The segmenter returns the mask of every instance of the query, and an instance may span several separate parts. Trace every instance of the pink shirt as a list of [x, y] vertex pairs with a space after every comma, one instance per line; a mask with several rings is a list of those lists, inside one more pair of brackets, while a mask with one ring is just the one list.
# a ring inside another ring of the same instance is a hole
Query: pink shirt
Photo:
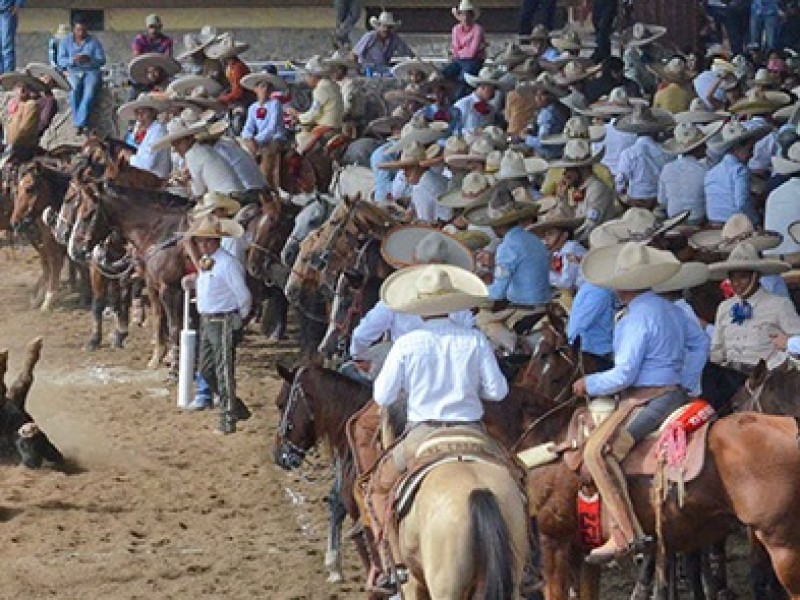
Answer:
[[476, 23], [469, 27], [463, 25], [459, 23], [452, 28], [452, 45], [451, 49], [453, 58], [458, 59], [479, 60], [484, 58], [485, 38], [484, 30], [480, 25]]

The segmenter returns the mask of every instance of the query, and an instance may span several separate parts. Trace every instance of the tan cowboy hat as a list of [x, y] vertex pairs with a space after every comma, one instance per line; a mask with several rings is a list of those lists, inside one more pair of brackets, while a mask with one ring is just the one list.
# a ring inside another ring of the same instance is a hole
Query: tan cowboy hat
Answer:
[[[529, 200], [517, 200], [517, 197], [524, 195], [524, 188], [518, 188], [512, 191], [507, 189], [503, 186], [498, 186], [493, 191], [488, 205], [484, 206], [471, 207], [464, 212], [464, 218], [472, 225], [493, 227], [497, 226], [510, 225], [525, 219], [536, 217], [539, 207], [537, 203]], [[523, 190], [522, 194], [517, 190]]]
[[147, 83], [146, 72], [149, 67], [156, 67], [162, 69], [168, 77], [172, 77], [181, 72], [182, 68], [179, 62], [170, 56], [162, 53], [147, 53], [136, 56], [132, 59], [128, 66], [129, 78], [136, 83], [143, 84]]
[[153, 110], [157, 113], [163, 112], [168, 108], [169, 104], [164, 98], [145, 93], [141, 93], [135, 100], [126, 103], [119, 107], [117, 113], [120, 118], [125, 121], [135, 120], [135, 110], [142, 108], [148, 108]]
[[504, 65], [509, 70], [511, 70], [525, 62], [529, 58], [531, 58], [531, 54], [523, 50], [518, 43], [510, 42], [504, 48], [493, 60], [494, 64]]
[[385, 116], [370, 121], [366, 128], [365, 133], [370, 133], [385, 137], [392, 135], [394, 131], [403, 126], [407, 122], [406, 118], [395, 116]]
[[473, 253], [484, 248], [491, 243], [491, 239], [485, 232], [478, 230], [458, 230], [450, 235], [469, 248]]
[[604, 147], [593, 152], [591, 145], [588, 139], [574, 138], [567, 141], [564, 148], [564, 152], [562, 157], [548, 162], [549, 168], [571, 168], [589, 166], [600, 161], [604, 153]]
[[767, 124], [751, 127], [747, 127], [742, 123], [738, 121], [730, 121], [725, 123], [718, 133], [707, 141], [708, 145], [711, 149], [720, 154], [725, 153], [738, 146], [757, 141], [770, 133], [771, 127]]
[[780, 83], [780, 79], [777, 75], [762, 67], [757, 70], [754, 77], [747, 82], [750, 87], [775, 87]]
[[532, 232], [538, 234], [542, 234], [549, 229], [562, 229], [572, 231], [581, 226], [584, 222], [584, 218], [575, 216], [575, 211], [567, 202], [563, 201], [556, 197], [550, 196], [539, 199], [539, 216], [536, 223], [528, 226], [527, 229]]
[[590, 234], [590, 246], [608, 245], [601, 240], [613, 239], [617, 243], [624, 243], [630, 241], [648, 241], [678, 226], [688, 218], [690, 211], [684, 211], [674, 217], [667, 219], [659, 225], [654, 214], [645, 208], [631, 207], [619, 218], [608, 221], [596, 227]]
[[652, 290], [657, 293], [667, 293], [680, 291], [693, 288], [704, 284], [709, 278], [709, 268], [705, 263], [697, 262], [687, 262], [682, 264], [677, 274], [663, 283], [653, 286]]
[[395, 20], [394, 16], [390, 11], [383, 10], [378, 17], [370, 17], [369, 22], [370, 26], [374, 29], [377, 29], [382, 26], [391, 27], [397, 29], [402, 25], [402, 22]]
[[26, 64], [25, 71], [32, 76], [43, 81], [46, 78], [52, 80], [53, 84], [51, 87], [60, 89], [64, 91], [70, 91], [72, 86], [62, 72], [48, 64], [36, 62]]
[[485, 163], [489, 154], [494, 151], [494, 147], [488, 139], [481, 137], [473, 142], [469, 147], [469, 151], [465, 154], [458, 154], [445, 157], [446, 164], [452, 169], [468, 169], [471, 163], [481, 162]]
[[781, 107], [788, 105], [791, 101], [791, 96], [783, 92], [771, 91], [755, 88], [748, 91], [745, 97], [737, 101], [729, 107], [729, 111], [734, 114], [741, 115], [756, 115], [771, 114]]
[[772, 115], [773, 119], [778, 122], [797, 126], [800, 122], [800, 102], [796, 102], [794, 103], [783, 107], [775, 111]]
[[330, 57], [324, 59], [325, 63], [332, 67], [340, 66], [349, 69], [354, 69], [358, 68], [358, 63], [353, 58], [351, 53], [345, 52], [338, 48]]
[[718, 121], [723, 121], [730, 116], [730, 113], [723, 111], [714, 111], [708, 110], [703, 100], [699, 98], [693, 98], [690, 103], [689, 110], [680, 112], [674, 115], [676, 123], [680, 123], [703, 124]]
[[688, 241], [690, 246], [700, 251], [720, 253], [730, 253], [737, 244], [746, 241], [760, 251], [774, 248], [781, 244], [782, 234], [772, 231], [756, 231], [751, 219], [740, 212], [731, 216], [721, 229], [703, 230], [692, 235]]
[[264, 83], [270, 84], [274, 89], [281, 90], [288, 89], [288, 86], [284, 80], [278, 76], [265, 72], [259, 72], [246, 75], [240, 80], [240, 85], [246, 89], [254, 91], [257, 85]]
[[700, 126], [687, 122], [678, 123], [675, 127], [673, 137], [669, 139], [662, 144], [662, 148], [667, 152], [671, 154], [685, 154], [706, 143], [708, 139], [719, 132], [723, 125], [723, 123], [719, 121], [705, 126]]
[[49, 88], [39, 79], [32, 76], [26, 72], [18, 71], [6, 72], [0, 75], [0, 87], [5, 90], [12, 90], [18, 86], [24, 86], [36, 92], [45, 92]]
[[460, 1], [457, 7], [452, 7], [452, 12], [456, 19], [459, 13], [468, 12], [472, 11], [477, 19], [480, 14], [480, 9], [473, 4], [472, 0], [460, 0]]
[[465, 245], [446, 233], [430, 226], [418, 225], [401, 225], [390, 230], [381, 244], [381, 255], [387, 263], [396, 268], [401, 268], [417, 264], [445, 264], [457, 266], [470, 271], [474, 271], [474, 260], [471, 252]]
[[395, 170], [409, 167], [420, 166], [426, 166], [428, 162], [432, 158], [428, 153], [425, 146], [418, 141], [414, 141], [403, 146], [400, 156], [398, 160], [381, 163], [377, 165], [379, 169], [386, 170]]
[[774, 156], [770, 159], [772, 160], [773, 173], [779, 175], [793, 175], [796, 173], [800, 172], [800, 142], [795, 142], [790, 146], [786, 152], [786, 158], [779, 156]]
[[524, 87], [535, 90], [543, 90], [558, 98], [565, 97], [569, 92], [556, 83], [553, 75], [544, 71], [538, 75], [534, 80], [525, 82]]
[[526, 178], [531, 174], [528, 170], [527, 166], [525, 162], [525, 157], [520, 153], [514, 150], [507, 150], [502, 156], [498, 173], [496, 178], [501, 181], [506, 180]]
[[161, 138], [152, 145], [152, 150], [156, 152], [169, 147], [176, 140], [188, 137], [192, 137], [199, 133], [205, 132], [207, 122], [199, 119], [193, 120], [190, 116], [190, 109], [186, 109], [180, 116], [173, 119], [167, 124], [167, 135]]
[[590, 40], [582, 39], [579, 33], [572, 29], [563, 29], [565, 30], [551, 32], [550, 37], [551, 43], [553, 47], [562, 52], [567, 51], [576, 52], [586, 48], [593, 48], [596, 44]]
[[399, 152], [407, 145], [413, 143], [419, 143], [426, 146], [442, 138], [447, 134], [448, 124], [443, 122], [434, 122], [428, 123], [421, 115], [413, 118], [403, 126], [399, 137], [395, 144], [390, 148], [390, 152]]
[[195, 34], [189, 33], [184, 36], [184, 51], [175, 58], [179, 61], [183, 61], [204, 50], [218, 39], [218, 35], [216, 27], [209, 25], [203, 25], [199, 33]]
[[482, 280], [470, 271], [451, 265], [420, 265], [404, 268], [390, 275], [381, 286], [380, 293], [381, 300], [392, 310], [402, 313], [413, 314], [424, 317], [429, 316], [443, 315], [480, 306], [486, 302], [488, 291]]
[[195, 218], [201, 218], [211, 214], [216, 210], [223, 210], [225, 213], [225, 217], [229, 218], [235, 216], [241, 208], [241, 204], [230, 196], [219, 192], [207, 192], [191, 211], [191, 215]]
[[735, 246], [726, 260], [709, 265], [710, 279], [724, 279], [731, 271], [754, 271], [766, 275], [778, 274], [791, 270], [791, 264], [775, 259], [762, 258], [755, 246], [748, 241], [743, 241]]
[[400, 103], [409, 101], [413, 101], [419, 104], [427, 104], [429, 100], [423, 89], [419, 84], [410, 83], [401, 89], [390, 90], [384, 93], [384, 98], [389, 102], [396, 103]]
[[466, 155], [469, 150], [469, 146], [464, 138], [459, 135], [454, 135], [446, 138], [443, 150], [443, 158], [445, 161], [448, 157], [458, 155]]
[[582, 259], [582, 272], [584, 279], [597, 286], [620, 291], [634, 291], [647, 290], [668, 280], [679, 272], [681, 264], [671, 252], [653, 248], [642, 242], [627, 242], [623, 244], [591, 249]]
[[198, 75], [185, 75], [176, 79], [169, 83], [166, 89], [167, 94], [172, 93], [184, 96], [187, 96], [199, 87], [204, 89], [209, 97], [214, 97], [220, 94], [222, 87], [218, 82], [211, 78]]
[[244, 231], [241, 225], [232, 219], [218, 218], [211, 214], [207, 214], [193, 222], [191, 226], [184, 237], [202, 237], [209, 238], [232, 237], [237, 238], [242, 237]]
[[591, 104], [587, 111], [580, 111], [587, 116], [604, 119], [609, 119], [631, 113], [636, 105], [641, 104], [646, 104], [646, 101], [638, 98], [631, 98], [623, 87], [618, 87], [611, 90], [607, 97]]
[[666, 130], [674, 126], [675, 122], [672, 114], [668, 111], [656, 108], [652, 108], [644, 104], [636, 104], [632, 112], [621, 117], [615, 122], [614, 127], [619, 131], [638, 134], [645, 134], [658, 133]]
[[544, 145], [564, 145], [571, 139], [585, 139], [592, 143], [601, 141], [605, 136], [605, 127], [602, 125], [591, 124], [589, 120], [583, 116], [572, 116], [566, 123], [561, 133], [542, 136], [540, 138], [540, 143]]
[[468, 73], [464, 74], [465, 82], [471, 87], [476, 88], [481, 85], [488, 85], [497, 88], [505, 87], [501, 79], [504, 73], [490, 66], [486, 66], [481, 68], [477, 76]]
[[561, 71], [554, 76], [554, 82], [560, 86], [568, 86], [588, 78], [595, 75], [602, 69], [602, 65], [596, 65], [588, 67], [582, 62], [571, 60], [565, 65]]
[[683, 84], [691, 81], [691, 74], [688, 70], [686, 60], [681, 57], [676, 56], [663, 63], [658, 63], [647, 65], [647, 68], [655, 74], [658, 78], [667, 83]]
[[235, 41], [232, 34], [228, 32], [222, 35], [205, 49], [205, 53], [209, 58], [217, 60], [222, 60], [234, 57], [243, 53], [249, 49], [250, 45], [246, 43]]
[[490, 125], [482, 128], [480, 132], [481, 137], [487, 138], [496, 150], [505, 150], [508, 145], [508, 133], [503, 129], [495, 125]]
[[478, 172], [471, 172], [463, 177], [461, 184], [460, 189], [451, 190], [441, 195], [437, 198], [437, 203], [448, 208], [467, 208], [485, 204], [488, 200], [495, 186], [486, 174]]
[[329, 64], [319, 55], [314, 55], [306, 62], [300, 70], [306, 76], [311, 75], [309, 76], [325, 77], [329, 75], [331, 69]]
[[623, 30], [619, 36], [621, 45], [634, 47], [643, 46], [652, 42], [664, 36], [667, 31], [666, 27], [656, 25], [640, 23], [635, 24]]
[[392, 67], [391, 71], [394, 77], [400, 80], [409, 80], [414, 72], [422, 72], [426, 79], [438, 71], [435, 65], [427, 61], [422, 60], [418, 58], [414, 58], [405, 60]]
[[496, 181], [496, 175], [499, 171], [501, 167], [503, 153], [498, 150], [494, 150], [488, 154], [485, 161], [484, 171], [487, 175], [491, 175], [493, 181]]

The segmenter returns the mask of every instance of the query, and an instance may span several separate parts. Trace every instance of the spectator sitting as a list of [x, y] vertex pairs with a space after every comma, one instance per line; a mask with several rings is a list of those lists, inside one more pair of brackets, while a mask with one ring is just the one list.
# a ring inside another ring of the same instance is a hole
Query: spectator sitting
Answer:
[[401, 21], [395, 21], [392, 12], [384, 11], [377, 17], [371, 17], [369, 21], [373, 31], [365, 33], [353, 49], [353, 53], [361, 66], [371, 71], [383, 72], [389, 70], [393, 57], [414, 57], [414, 53], [404, 40], [396, 33], [396, 29], [400, 27]]
[[266, 73], [257, 73], [245, 76], [242, 80], [243, 87], [254, 91], [257, 99], [248, 109], [247, 116], [242, 134], [245, 146], [254, 158], [258, 160], [263, 177], [276, 189], [273, 173], [280, 149], [287, 139], [282, 106], [280, 100], [271, 96], [274, 90], [282, 90], [286, 88], [285, 82], [277, 76]]
[[89, 114], [102, 82], [100, 68], [105, 65], [106, 59], [103, 47], [98, 39], [88, 33], [87, 25], [82, 18], [76, 18], [73, 27], [73, 33], [61, 40], [58, 57], [58, 66], [63, 70], [67, 71], [69, 82], [72, 88], [70, 100], [74, 125], [79, 135], [85, 134], [88, 128]]
[[226, 34], [206, 49], [206, 55], [210, 58], [222, 61], [225, 69], [225, 77], [228, 83], [228, 90], [219, 96], [218, 100], [227, 106], [232, 115], [231, 128], [235, 134], [239, 134], [244, 126], [245, 114], [247, 109], [256, 99], [255, 94], [241, 85], [241, 79], [250, 73], [250, 69], [238, 56], [250, 48], [248, 44], [235, 41], [231, 34]]
[[181, 72], [181, 65], [174, 59], [167, 55], [158, 53], [148, 53], [136, 56], [128, 65], [129, 78], [132, 85], [131, 96], [136, 98], [142, 93], [156, 92], [165, 90], [171, 78]]
[[156, 14], [151, 14], [146, 17], [145, 21], [146, 31], [137, 35], [134, 40], [132, 46], [132, 52], [134, 57], [144, 54], [156, 53], [171, 56], [173, 55], [173, 39], [163, 34], [162, 29], [163, 25], [160, 17]]

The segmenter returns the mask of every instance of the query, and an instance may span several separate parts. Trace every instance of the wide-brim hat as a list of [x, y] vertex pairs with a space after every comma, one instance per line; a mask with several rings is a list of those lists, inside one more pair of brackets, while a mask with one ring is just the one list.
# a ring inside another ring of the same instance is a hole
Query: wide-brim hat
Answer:
[[755, 142], [769, 134], [772, 130], [771, 126], [767, 124], [748, 127], [737, 121], [730, 121], [725, 123], [718, 133], [707, 141], [708, 145], [711, 149], [720, 154], [725, 153], [737, 146], [751, 142]]
[[562, 133], [541, 136], [539, 141], [543, 145], [557, 145], [555, 146], [565, 145], [571, 139], [587, 139], [590, 143], [601, 142], [606, 136], [605, 126], [600, 124], [589, 124], [586, 132], [586, 136], [582, 135], [577, 135], [565, 129]]
[[560, 86], [568, 86], [588, 78], [597, 74], [602, 68], [601, 64], [586, 67], [581, 61], [568, 61], [562, 70], [554, 75], [554, 82]]
[[18, 86], [24, 86], [36, 92], [45, 92], [49, 89], [41, 80], [25, 72], [18, 71], [6, 72], [0, 75], [0, 86], [5, 90], [12, 90]]
[[768, 258], [762, 258], [755, 246], [747, 241], [744, 241], [735, 246], [726, 260], [709, 265], [710, 278], [715, 279], [724, 279], [731, 271], [753, 271], [765, 275], [779, 274], [791, 270], [791, 264], [779, 260]]
[[417, 315], [421, 317], [443, 315], [480, 306], [487, 302], [488, 292], [487, 287], [477, 275], [465, 269], [450, 265], [419, 265], [405, 268], [392, 274], [385, 280], [380, 289], [380, 299], [392, 310], [402, 313]]
[[582, 38], [577, 31], [570, 29], [566, 29], [559, 31], [554, 31], [550, 33], [550, 41], [552, 46], [561, 52], [568, 51], [576, 52], [585, 49], [596, 47], [596, 43], [590, 39]]
[[525, 178], [534, 173], [528, 170], [528, 165], [533, 163], [526, 164], [524, 155], [514, 150], [507, 150], [502, 157], [499, 170], [496, 178], [501, 181]]
[[424, 73], [426, 79], [438, 71], [435, 65], [429, 62], [414, 57], [413, 59], [405, 60], [392, 67], [391, 71], [394, 77], [401, 80], [406, 80], [411, 78], [412, 73], [419, 71]]
[[409, 120], [407, 118], [395, 116], [385, 116], [370, 121], [366, 128], [365, 133], [369, 134], [369, 133], [385, 137], [392, 135], [393, 131], [402, 126]]
[[246, 43], [235, 41], [231, 33], [227, 33], [222, 35], [205, 49], [205, 53], [207, 57], [216, 60], [222, 60], [240, 55], [249, 49], [250, 45]]
[[445, 157], [445, 163], [452, 169], [469, 169], [472, 163], [486, 163], [487, 158], [495, 149], [492, 143], [486, 138], [481, 137], [474, 140], [466, 154], [452, 154]]
[[780, 156], [781, 155], [771, 157], [773, 173], [777, 175], [792, 175], [800, 171], [800, 142], [795, 142], [788, 148], [786, 157]]
[[675, 292], [693, 288], [701, 285], [708, 281], [709, 277], [709, 268], [705, 263], [697, 262], [687, 262], [682, 264], [677, 274], [660, 284], [653, 286], [652, 290], [657, 293], [664, 293]]
[[212, 238], [228, 237], [239, 238], [244, 234], [244, 230], [242, 226], [233, 219], [217, 218], [209, 213], [193, 222], [185, 236], [193, 238], [197, 237]]
[[267, 83], [277, 90], [284, 90], [288, 88], [286, 82], [278, 76], [267, 72], [259, 72], [246, 75], [240, 80], [240, 85], [246, 89], [253, 91], [255, 90], [256, 86], [262, 83]]
[[576, 217], [574, 209], [566, 202], [554, 196], [549, 196], [538, 199], [539, 207], [539, 215], [536, 223], [530, 225], [525, 228], [534, 233], [541, 233], [549, 229], [562, 229], [572, 231], [583, 225], [585, 219], [582, 217]]
[[476, 76], [465, 72], [464, 76], [465, 82], [471, 87], [476, 88], [481, 85], [488, 85], [498, 88], [505, 86], [501, 80], [503, 74], [499, 71], [490, 67], [483, 67]]
[[438, 162], [437, 157], [442, 148], [437, 145], [427, 147], [419, 142], [416, 141], [403, 146], [399, 159], [378, 164], [377, 167], [382, 170], [396, 170], [415, 166], [428, 167]]
[[620, 291], [637, 291], [650, 289], [669, 280], [679, 272], [681, 264], [670, 251], [653, 248], [642, 242], [625, 242], [627, 243], [592, 249], [582, 259], [582, 272], [584, 279], [597, 286]]
[[474, 271], [474, 259], [470, 250], [462, 243], [446, 233], [433, 227], [424, 225], [401, 225], [390, 230], [381, 243], [381, 254], [385, 261], [392, 266], [399, 269], [413, 265], [430, 263], [454, 265], [470, 271]]
[[464, 177], [459, 188], [446, 192], [438, 197], [436, 201], [439, 205], [450, 208], [467, 208], [486, 204], [491, 196], [495, 186], [489, 178], [484, 173], [476, 172], [471, 172]]
[[358, 67], [358, 63], [353, 58], [351, 53], [340, 50], [336, 50], [330, 57], [324, 59], [324, 62], [331, 67], [344, 67], [348, 69], [355, 69]]
[[570, 92], [556, 83], [552, 74], [544, 72], [539, 74], [535, 79], [524, 82], [525, 89], [541, 90], [545, 91], [558, 98], [565, 97]]
[[184, 50], [175, 58], [179, 61], [183, 61], [204, 50], [217, 40], [218, 36], [216, 28], [209, 25], [204, 25], [198, 34], [187, 33], [184, 37]]
[[800, 102], [796, 102], [794, 103], [780, 108], [772, 114], [772, 118], [779, 123], [784, 123], [796, 126], [800, 124]]
[[143, 84], [147, 83], [146, 70], [151, 67], [157, 67], [161, 69], [165, 72], [167, 77], [172, 77], [181, 72], [182, 68], [179, 62], [170, 56], [162, 53], [147, 53], [136, 56], [132, 59], [128, 66], [129, 78], [136, 83]]
[[772, 231], [756, 231], [752, 222], [745, 214], [738, 213], [731, 216], [721, 229], [702, 230], [690, 236], [688, 242], [690, 246], [700, 251], [719, 253], [730, 253], [740, 242], [748, 242], [759, 251], [771, 249], [780, 245], [782, 241], [782, 234]]
[[394, 103], [400, 103], [409, 101], [413, 101], [419, 104], [426, 104], [430, 101], [422, 87], [416, 84], [407, 84], [404, 88], [400, 89], [389, 90], [384, 93], [384, 98], [387, 102]]
[[490, 236], [483, 231], [472, 229], [465, 230], [458, 230], [450, 235], [469, 248], [472, 252], [476, 252], [488, 246], [491, 242]]
[[502, 51], [493, 59], [493, 63], [503, 65], [509, 70], [512, 70], [523, 63], [532, 56], [530, 53], [523, 50], [521, 46], [513, 42], [506, 45]]
[[608, 221], [596, 227], [590, 234], [590, 243], [592, 247], [609, 245], [613, 243], [618, 244], [633, 241], [648, 242], [657, 237], [666, 233], [682, 224], [690, 216], [690, 211], [685, 211], [665, 220], [659, 224], [651, 211], [643, 208], [634, 207], [629, 209], [619, 218]]
[[690, 106], [689, 110], [676, 113], [674, 117], [676, 123], [706, 124], [725, 120], [730, 117], [730, 113], [725, 111], [714, 111], [703, 109], [694, 109]]
[[423, 121], [411, 119], [403, 128], [399, 137], [392, 147], [387, 150], [390, 152], [399, 152], [408, 145], [414, 143], [419, 143], [425, 146], [437, 141], [447, 135], [449, 126], [446, 122], [440, 122], [436, 121], [429, 123]]
[[62, 72], [48, 64], [42, 63], [34, 62], [26, 64], [25, 71], [32, 76], [38, 79], [45, 77], [49, 77], [54, 83], [54, 87], [55, 87], [64, 91], [70, 91], [72, 86]]
[[519, 200], [515, 198], [514, 191], [505, 190], [503, 186], [499, 186], [494, 189], [488, 205], [468, 208], [463, 215], [467, 222], [473, 225], [494, 227], [508, 225], [537, 216], [539, 209], [538, 203], [528, 200]]
[[548, 161], [548, 168], [575, 168], [593, 165], [601, 160], [604, 155], [605, 150], [604, 146], [597, 149], [592, 149], [590, 141], [578, 138], [567, 139], [565, 149], [562, 157], [554, 160]]
[[184, 75], [170, 82], [165, 90], [168, 94], [173, 93], [183, 96], [189, 96], [191, 92], [197, 88], [202, 88], [209, 97], [214, 97], [220, 94], [222, 87], [216, 80], [208, 77], [197, 75]]
[[156, 152], [168, 148], [175, 141], [187, 137], [192, 137], [206, 130], [206, 122], [201, 120], [194, 122], [188, 122], [182, 118], [178, 117], [170, 121], [167, 125], [167, 134], [152, 144], [152, 150]]
[[658, 133], [667, 130], [675, 125], [674, 118], [670, 112], [662, 109], [652, 108], [644, 104], [636, 104], [633, 111], [621, 117], [615, 122], [614, 126], [617, 130], [628, 133], [643, 134]]
[[753, 78], [747, 80], [747, 85], [753, 87], [774, 87], [780, 84], [780, 78], [777, 73], [770, 72], [767, 68], [763, 67], [757, 70]]
[[800, 244], [800, 220], [791, 223], [788, 227], [788, 233], [794, 242]]
[[683, 84], [689, 82], [692, 78], [692, 73], [687, 69], [686, 61], [678, 57], [676, 57], [666, 62], [650, 64], [646, 65], [648, 69], [655, 74], [658, 78], [667, 83]]
[[458, 17], [458, 13], [470, 11], [474, 13], [475, 17], [478, 18], [480, 14], [480, 9], [470, 0], [460, 0], [458, 6], [452, 8], [452, 13], [456, 19]]
[[646, 45], [664, 36], [667, 31], [666, 27], [650, 24], [637, 23], [623, 30], [618, 37], [621, 45], [634, 47]]
[[667, 140], [662, 144], [662, 148], [667, 152], [671, 154], [685, 154], [695, 149], [704, 144], [713, 136], [717, 134], [724, 124], [720, 121], [710, 124], [704, 127], [699, 127], [693, 124], [685, 122], [676, 125], [673, 137]]
[[629, 114], [633, 111], [635, 106], [641, 104], [648, 104], [644, 99], [629, 97], [624, 88], [619, 87], [613, 89], [608, 96], [591, 104], [588, 110], [578, 110], [584, 115], [596, 118], [605, 119], [609, 119]]
[[381, 26], [386, 26], [398, 29], [402, 25], [402, 21], [395, 20], [393, 13], [386, 11], [382, 11], [378, 17], [373, 16], [369, 18], [369, 24], [372, 29], [377, 29]]
[[754, 115], [771, 114], [781, 107], [788, 105], [791, 101], [791, 96], [783, 92], [763, 90], [752, 90], [747, 95], [730, 106], [728, 110], [733, 114], [746, 115]]
[[126, 103], [119, 107], [117, 114], [124, 121], [128, 121], [135, 120], [135, 110], [142, 108], [149, 108], [158, 113], [164, 112], [169, 106], [169, 102], [161, 97], [156, 97], [149, 94], [141, 94], [134, 100]]
[[216, 210], [221, 210], [225, 211], [227, 217], [232, 217], [236, 215], [241, 208], [241, 204], [230, 196], [219, 192], [207, 192], [191, 211], [191, 215], [195, 218], [201, 218], [210, 214]]

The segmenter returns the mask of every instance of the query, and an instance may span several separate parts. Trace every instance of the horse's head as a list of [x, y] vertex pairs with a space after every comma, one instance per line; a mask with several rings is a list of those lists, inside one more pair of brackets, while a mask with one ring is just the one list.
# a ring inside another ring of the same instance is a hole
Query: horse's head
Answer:
[[281, 258], [282, 264], [288, 267], [294, 265], [299, 253], [301, 242], [308, 237], [309, 234], [321, 227], [330, 214], [330, 204], [325, 200], [321, 198], [319, 194], [314, 194], [313, 199], [308, 202], [298, 214], [295, 218], [294, 226], [280, 254]]
[[82, 186], [80, 191], [78, 204], [75, 212], [73, 224], [67, 247], [70, 258], [78, 262], [85, 262], [89, 257], [93, 247], [110, 233], [110, 227], [103, 215], [103, 209], [98, 190], [95, 186]]
[[13, 209], [10, 222], [16, 231], [20, 231], [29, 227], [33, 222], [36, 210], [42, 211], [47, 200], [48, 190], [39, 165], [34, 162], [19, 169], [16, 185], [16, 192], [13, 196]]
[[81, 185], [74, 176], [68, 187], [57, 214], [53, 218], [48, 214], [44, 215], [45, 220], [52, 228], [54, 237], [58, 243], [65, 246], [68, 244], [70, 235], [76, 218], [76, 215], [81, 198]]
[[300, 245], [298, 256], [293, 265], [284, 288], [285, 296], [290, 303], [297, 305], [301, 298], [307, 294], [309, 290], [314, 289], [319, 285], [318, 271], [312, 267], [312, 259], [318, 251], [318, 247], [321, 236], [319, 229], [307, 237]]
[[552, 303], [547, 312], [547, 318], [541, 321], [541, 337], [533, 352], [526, 373], [525, 379], [533, 384], [541, 393], [550, 398], [555, 398], [570, 386], [578, 371], [577, 366], [579, 359], [579, 350], [570, 346], [566, 334], [563, 309]]
[[246, 267], [249, 274], [256, 279], [266, 281], [270, 278], [272, 266], [277, 262], [276, 235], [280, 223], [281, 213], [281, 203], [277, 200], [266, 200], [262, 202], [260, 215], [252, 221], [250, 226], [251, 236], [251, 244], [248, 249], [246, 261]]
[[280, 418], [274, 450], [274, 458], [277, 465], [287, 470], [296, 469], [301, 465], [307, 453], [317, 442], [317, 437], [311, 401], [304, 387], [309, 371], [307, 367], [301, 367], [295, 370], [290, 370], [278, 364], [278, 373], [283, 380], [283, 385], [276, 399], [276, 406], [279, 412]]
[[85, 165], [86, 169], [85, 174], [95, 179], [98, 179], [104, 176], [109, 168], [114, 168], [115, 164], [107, 149], [99, 138], [91, 135], [84, 144], [81, 150], [81, 155], [86, 161]]
[[[730, 407], [733, 412], [746, 411], [751, 411], [764, 412], [761, 402], [765, 386], [770, 374], [766, 361], [765, 362], [762, 358], [749, 376], [733, 395], [730, 400]], [[714, 407], [720, 410], [723, 412], [725, 407]]]
[[329, 357], [339, 354], [344, 354], [345, 345], [363, 312], [365, 277], [361, 274], [348, 271], [344, 271], [339, 277], [331, 307], [327, 331], [318, 348], [321, 354]]

